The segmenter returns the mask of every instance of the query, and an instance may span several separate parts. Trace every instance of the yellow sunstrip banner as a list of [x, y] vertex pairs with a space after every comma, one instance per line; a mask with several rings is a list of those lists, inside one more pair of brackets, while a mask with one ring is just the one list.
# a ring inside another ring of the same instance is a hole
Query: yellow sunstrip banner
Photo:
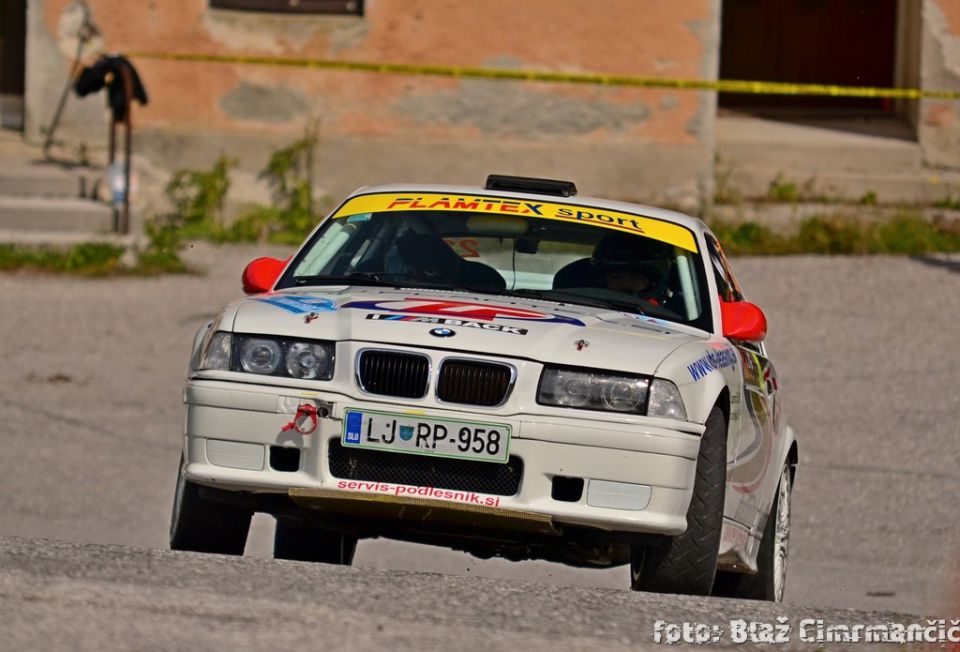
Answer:
[[693, 233], [686, 228], [663, 220], [589, 206], [543, 202], [538, 200], [512, 199], [500, 197], [430, 193], [383, 193], [353, 197], [341, 206], [332, 217], [336, 219], [359, 214], [404, 211], [450, 211], [497, 215], [512, 215], [581, 223], [649, 237], [694, 252], [698, 251]]

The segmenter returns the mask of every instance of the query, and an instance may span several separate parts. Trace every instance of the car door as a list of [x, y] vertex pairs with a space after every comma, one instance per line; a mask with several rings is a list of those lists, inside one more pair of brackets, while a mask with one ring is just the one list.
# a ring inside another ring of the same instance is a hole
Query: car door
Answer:
[[[767, 356], [763, 342], [731, 341], [739, 354], [742, 384], [739, 392], [731, 391], [731, 429], [737, 429], [734, 450], [728, 451], [727, 479], [728, 485], [724, 515], [746, 526], [758, 537], [762, 531], [766, 512], [769, 508], [770, 481], [777, 470], [773, 460], [779, 413], [779, 384], [774, 367]], [[741, 288], [734, 275], [719, 243], [712, 235], [707, 234], [708, 250], [721, 299], [728, 302], [745, 300]]]

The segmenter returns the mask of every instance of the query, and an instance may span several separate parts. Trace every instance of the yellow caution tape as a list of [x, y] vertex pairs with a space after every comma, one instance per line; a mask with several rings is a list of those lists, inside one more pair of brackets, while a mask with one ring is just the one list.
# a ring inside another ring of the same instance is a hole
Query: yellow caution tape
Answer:
[[848, 86], [741, 80], [711, 80], [651, 77], [527, 70], [516, 70], [394, 63], [231, 55], [186, 53], [140, 52], [127, 52], [127, 57], [143, 59], [275, 66], [314, 69], [354, 71], [387, 74], [400, 74], [464, 78], [602, 85], [608, 86], [712, 91], [743, 94], [824, 96], [843, 97], [912, 99], [928, 98], [953, 100], [960, 99], [960, 91]]

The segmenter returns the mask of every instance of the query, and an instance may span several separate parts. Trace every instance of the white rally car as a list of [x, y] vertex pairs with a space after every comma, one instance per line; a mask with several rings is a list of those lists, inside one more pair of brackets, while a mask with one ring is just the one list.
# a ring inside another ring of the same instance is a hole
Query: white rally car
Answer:
[[247, 297], [228, 304], [196, 337], [185, 391], [186, 413], [184, 446], [171, 522], [171, 548], [242, 555], [253, 512], [276, 516], [275, 557], [350, 564], [358, 539], [379, 536], [451, 547], [480, 557], [539, 558], [582, 566], [630, 565], [633, 589], [781, 600], [788, 548], [790, 493], [799, 452], [792, 431], [782, 419], [778, 381], [763, 344], [767, 324], [760, 308], [746, 301], [717, 240], [701, 221], [675, 212], [621, 202], [576, 197], [573, 183], [491, 175], [484, 188], [394, 185], [358, 189], [323, 221], [289, 260], [256, 259], [242, 275]]

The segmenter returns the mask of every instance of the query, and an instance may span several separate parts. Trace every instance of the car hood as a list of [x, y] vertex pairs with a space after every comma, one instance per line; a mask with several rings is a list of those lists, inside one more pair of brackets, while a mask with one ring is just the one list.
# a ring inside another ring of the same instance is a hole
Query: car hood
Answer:
[[571, 304], [503, 296], [433, 290], [356, 287], [328, 287], [299, 291], [283, 291], [249, 297], [233, 304], [233, 330], [238, 333], [274, 335], [315, 340], [352, 341], [521, 358], [557, 364], [615, 369], [637, 373], [653, 373], [666, 356], [691, 340], [705, 340], [709, 335], [696, 329], [640, 315]]

